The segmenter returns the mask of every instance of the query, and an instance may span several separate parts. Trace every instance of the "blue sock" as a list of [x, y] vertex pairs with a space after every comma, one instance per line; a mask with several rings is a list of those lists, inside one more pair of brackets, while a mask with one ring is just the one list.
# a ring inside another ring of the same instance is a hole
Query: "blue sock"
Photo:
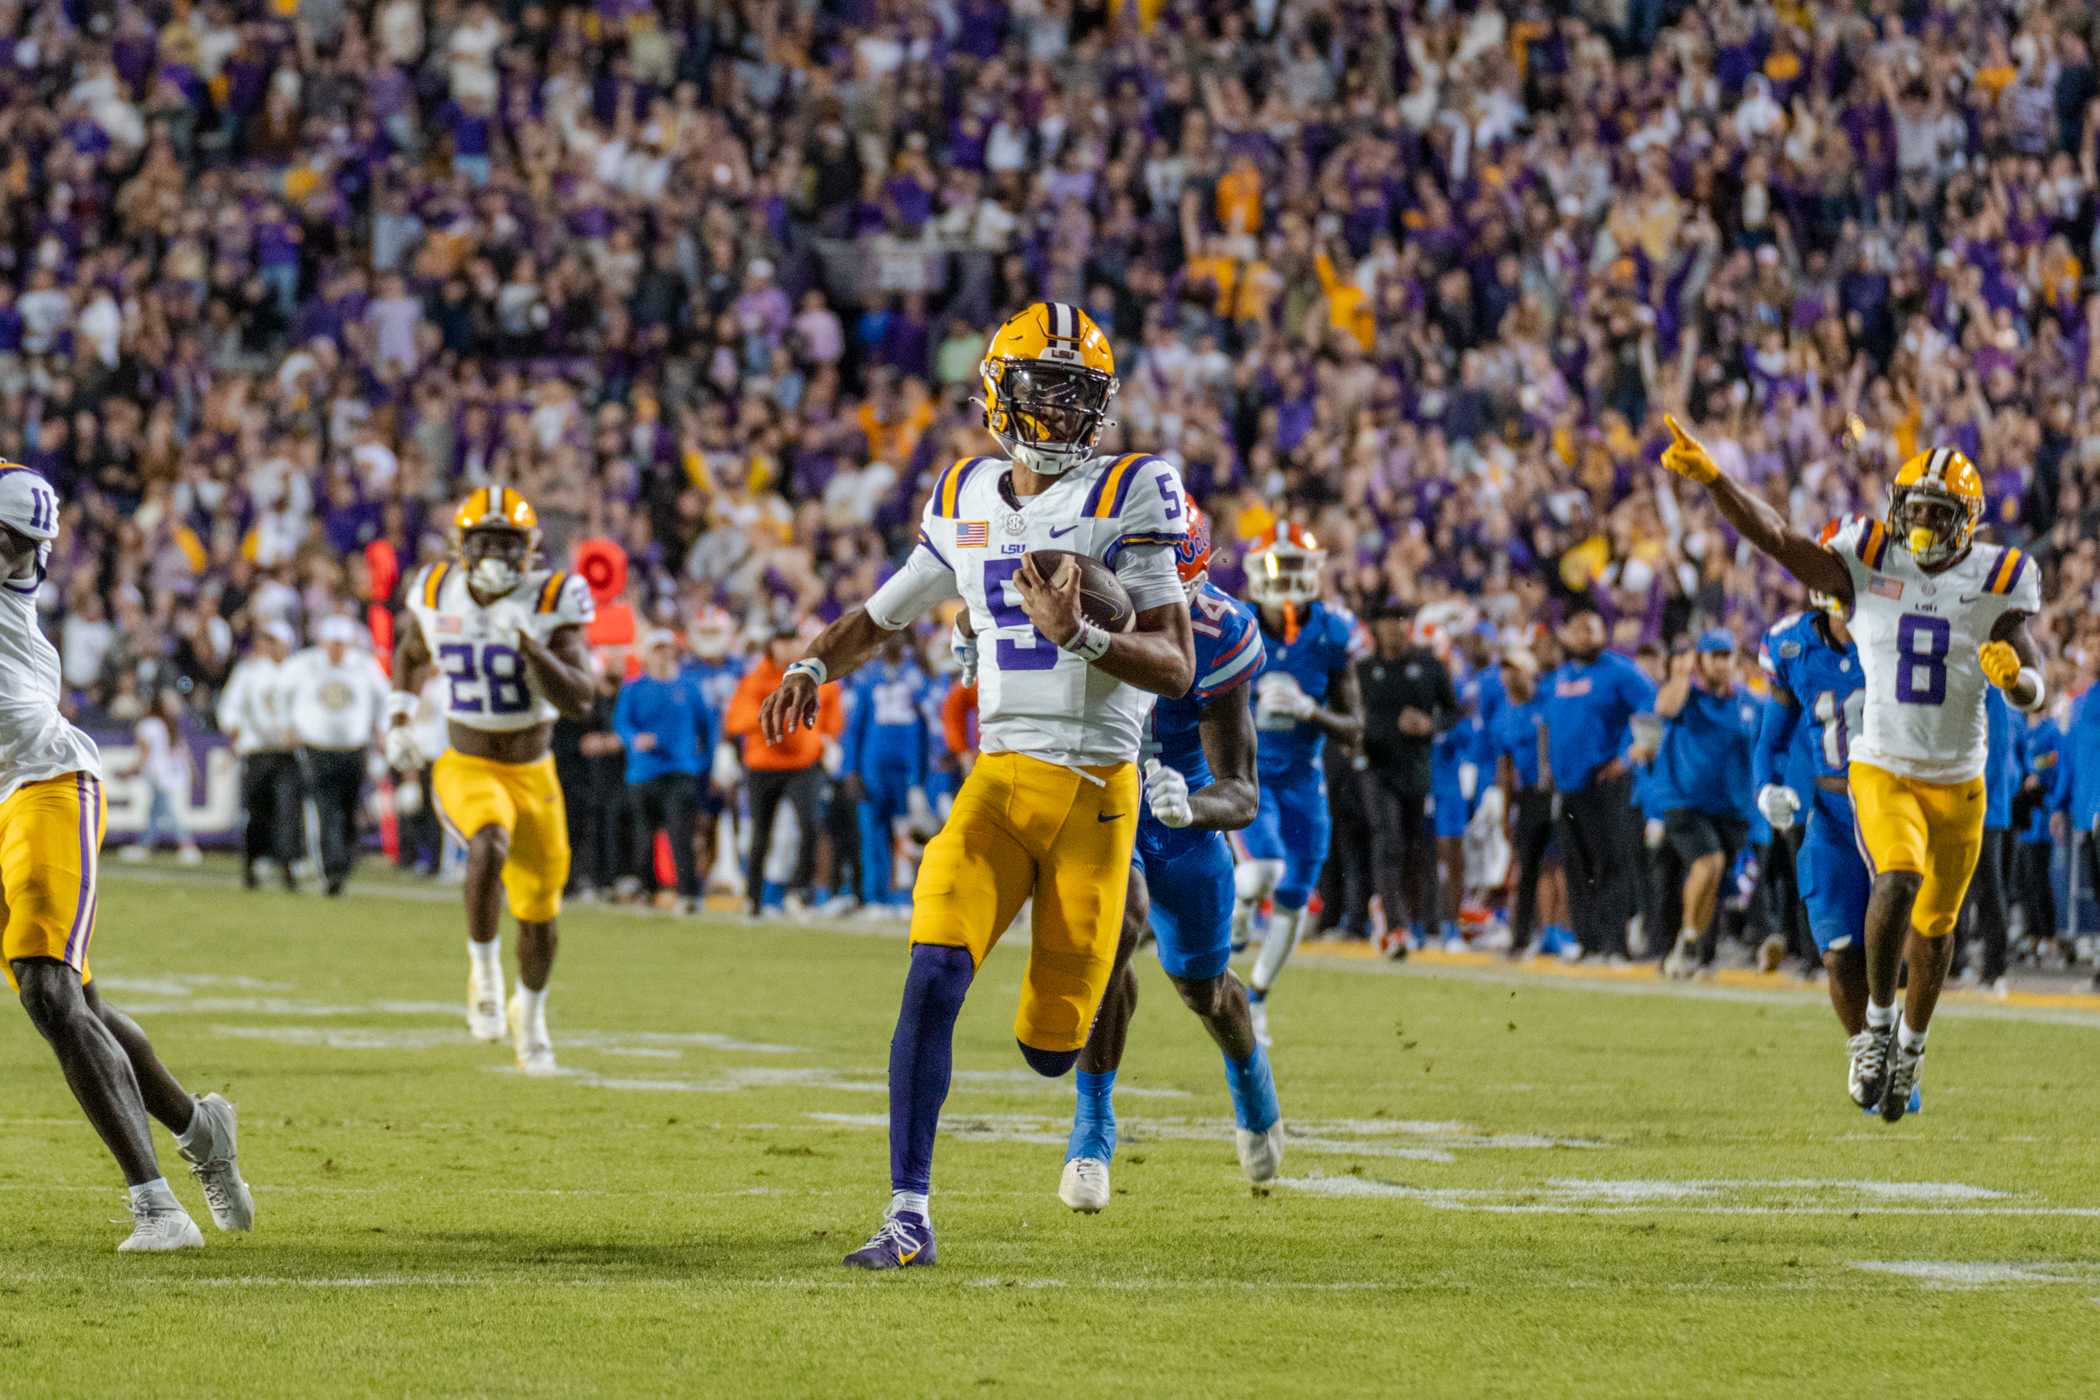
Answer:
[[1443, 920], [1440, 926], [1441, 936], [1447, 940], [1461, 937], [1460, 930], [1457, 920]]
[[1224, 1056], [1225, 1072], [1238, 1127], [1253, 1132], [1263, 1132], [1276, 1123], [1281, 1115], [1270, 1064], [1264, 1049], [1258, 1044], [1246, 1059], [1239, 1061]]
[[1073, 1125], [1069, 1140], [1066, 1160], [1084, 1156], [1112, 1161], [1116, 1140], [1116, 1123], [1112, 1097], [1116, 1071], [1110, 1070], [1099, 1073], [1080, 1071], [1075, 1075], [1077, 1092]]
[[923, 1194], [930, 1190], [931, 1163], [939, 1115], [951, 1082], [953, 1029], [974, 971], [967, 949], [932, 945], [914, 946], [889, 1060], [891, 1189]]
[[781, 908], [784, 904], [785, 887], [778, 882], [764, 881], [761, 885], [761, 908]]
[[1420, 920], [1412, 920], [1409, 925], [1410, 936], [1419, 944], [1427, 942], [1426, 926], [1425, 922]]
[[1267, 990], [1249, 985], [1247, 989], [1247, 993], [1250, 1004], [1260, 1004], [1264, 1002], [1267, 994]]

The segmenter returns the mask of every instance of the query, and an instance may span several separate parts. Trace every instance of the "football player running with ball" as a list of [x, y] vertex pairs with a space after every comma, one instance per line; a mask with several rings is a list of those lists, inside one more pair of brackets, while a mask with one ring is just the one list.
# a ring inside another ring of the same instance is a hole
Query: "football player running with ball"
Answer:
[[1189, 505], [1190, 533], [1174, 556], [1192, 613], [1197, 679], [1185, 696], [1158, 701], [1150, 719], [1144, 770], [1144, 804], [1114, 977], [1079, 1062], [1075, 1116], [1058, 1194], [1067, 1207], [1090, 1214], [1106, 1207], [1116, 1135], [1112, 1093], [1137, 995], [1136, 974], [1128, 963], [1149, 920], [1162, 966], [1187, 1007], [1199, 1018], [1224, 1057], [1226, 1082], [1234, 1105], [1236, 1145], [1244, 1173], [1255, 1183], [1272, 1179], [1280, 1167], [1285, 1136], [1267, 1052], [1256, 1038], [1246, 989], [1229, 969], [1235, 864], [1223, 832], [1246, 826], [1257, 811], [1256, 740], [1249, 692], [1265, 661], [1260, 632], [1249, 609], [1210, 584], [1211, 531], [1199, 508]]
[[[1959, 450], [1937, 447], [1905, 462], [1891, 484], [1886, 522], [1856, 517], [1825, 543], [1792, 528], [1776, 509], [1721, 473], [1710, 454], [1671, 417], [1663, 466], [1708, 490], [1724, 519], [1813, 591], [1829, 594], [1847, 608], [1859, 650], [1865, 697], [1862, 730], [1850, 740], [1848, 780], [1859, 838], [1873, 878], [1865, 916], [1867, 995], [1859, 1100], [1892, 1123], [1903, 1117], [1920, 1076], [1929, 1022], [1951, 961], [1953, 933], [1981, 846], [1987, 737], [1986, 686], [1998, 686], [2013, 706], [2030, 714], [2044, 703], [2043, 659], [2027, 625], [2040, 606], [2039, 570], [2020, 550], [1972, 542], [1984, 505], [1980, 475]], [[1899, 963], [1911, 968], [1901, 1015], [1894, 1005]]]
[[[931, 1265], [936, 1256], [928, 1209], [934, 1136], [950, 1079], [954, 1023], [978, 966], [1027, 900], [1033, 899], [1032, 943], [1014, 1028], [1023, 1059], [1041, 1075], [1060, 1077], [1077, 1061], [1114, 967], [1137, 830], [1140, 797], [1136, 761], [1153, 696], [1182, 696], [1195, 680], [1190, 611], [1172, 555], [1188, 528], [1182, 485], [1172, 466], [1149, 454], [1095, 455], [1116, 383], [1111, 347], [1090, 317], [1071, 304], [1035, 303], [996, 331], [981, 366], [985, 423], [1007, 456], [959, 459], [937, 479], [913, 553], [875, 595], [824, 630], [764, 703], [759, 721], [770, 742], [816, 718], [819, 687], [870, 660], [888, 637], [943, 600], [961, 596], [977, 641], [982, 755], [955, 798], [947, 823], [925, 850], [914, 885], [909, 968], [889, 1059], [892, 1198], [882, 1227], [844, 1262], [869, 1270]], [[1103, 563], [1126, 590], [1135, 620], [1115, 633], [1081, 612], [1081, 568], [1072, 560], [1044, 575], [1031, 551], [1067, 550]]]
[[[539, 533], [535, 510], [516, 491], [493, 484], [472, 493], [454, 513], [455, 559], [424, 568], [411, 583], [392, 666], [393, 686], [383, 750], [396, 771], [415, 772], [425, 762], [413, 736], [414, 678], [432, 660], [447, 682], [448, 747], [432, 766], [431, 790], [440, 819], [468, 851], [464, 885], [470, 965], [466, 1016], [471, 1035], [486, 1042], [509, 1035], [520, 1068], [530, 1075], [553, 1075], [557, 1067], [545, 1019], [545, 1000], [556, 944], [556, 922], [570, 865], [565, 806], [548, 743], [556, 716], [585, 717], [595, 684], [582, 630], [595, 616], [589, 586], [580, 575], [539, 568]], [[519, 926], [517, 990], [504, 1011], [499, 935], [504, 896]]]

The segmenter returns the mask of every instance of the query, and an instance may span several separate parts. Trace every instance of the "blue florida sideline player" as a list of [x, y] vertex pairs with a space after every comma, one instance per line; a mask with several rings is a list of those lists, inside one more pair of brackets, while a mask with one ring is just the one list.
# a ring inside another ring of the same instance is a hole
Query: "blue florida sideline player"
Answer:
[[1144, 767], [1144, 802], [1115, 972], [1078, 1064], [1075, 1115], [1059, 1189], [1060, 1200], [1076, 1211], [1099, 1212], [1110, 1199], [1109, 1169], [1117, 1139], [1112, 1093], [1137, 995], [1136, 973], [1128, 964], [1149, 918], [1163, 969], [1221, 1051], [1236, 1123], [1235, 1140], [1241, 1165], [1250, 1181], [1269, 1181], [1281, 1167], [1284, 1133], [1269, 1061], [1254, 1031], [1247, 991], [1228, 968], [1235, 864], [1223, 832], [1245, 826], [1257, 811], [1256, 737], [1248, 694], [1265, 658], [1258, 627], [1249, 609], [1209, 583], [1212, 543], [1208, 521], [1192, 502], [1188, 509], [1189, 534], [1174, 556], [1190, 605], [1197, 681], [1184, 696], [1159, 700], [1152, 713]]
[[[1664, 467], [1705, 487], [1724, 519], [1811, 590], [1829, 594], [1848, 607], [1849, 629], [1858, 640], [1864, 695], [1860, 726], [1849, 743], [1847, 775], [1857, 833], [1872, 876], [1864, 927], [1869, 1042], [1859, 1064], [1860, 1100], [1892, 1124], [1904, 1116], [1922, 1069], [1929, 1023], [1952, 960], [1953, 934], [1981, 848], [1985, 818], [1986, 690], [1995, 685], [2015, 708], [2031, 714], [2044, 704], [2043, 658], [2027, 624], [2041, 606], [2039, 568], [2017, 548], [1974, 544], [1974, 531], [1985, 510], [1981, 476], [1961, 452], [1942, 446], [1904, 462], [1891, 481], [1886, 521], [1853, 517], [1827, 543], [1793, 528], [1775, 508], [1722, 474], [1709, 453], [1670, 418], [1672, 440], [1662, 457]], [[1910, 969], [1901, 1016], [1894, 1005], [1900, 964]]]
[[123, 1253], [201, 1248], [203, 1236], [160, 1172], [151, 1130], [153, 1119], [167, 1127], [201, 1184], [214, 1222], [220, 1229], [250, 1229], [254, 1201], [236, 1166], [236, 1111], [220, 1094], [192, 1097], [163, 1065], [140, 1026], [101, 998], [88, 962], [97, 920], [99, 858], [107, 811], [98, 749], [91, 738], [62, 717], [60, 655], [39, 624], [36, 598], [58, 530], [59, 502], [53, 487], [28, 468], [0, 461], [0, 901], [0, 956], [26, 1015], [51, 1046], [80, 1107], [125, 1176], [134, 1229], [117, 1247]]
[[[1831, 1005], [1848, 1038], [1848, 1094], [1864, 1107], [1862, 1075], [1874, 1041], [1866, 1026], [1867, 986], [1863, 931], [1871, 880], [1858, 846], [1848, 779], [1849, 747], [1863, 720], [1865, 694], [1857, 647], [1834, 597], [1812, 592], [1810, 610], [1785, 617], [1766, 633], [1758, 656], [1773, 698], [1760, 730], [1754, 765], [1758, 809], [1776, 833], [1784, 833], [1800, 820], [1805, 828], [1795, 862], [1797, 884], [1813, 940], [1825, 967]], [[1821, 539], [1833, 538], [1839, 527], [1835, 520], [1825, 527]], [[1919, 1106], [1916, 1088], [1907, 1111]]]
[[[1044, 1077], [1062, 1076], [1077, 1062], [1114, 967], [1136, 839], [1140, 796], [1136, 761], [1154, 696], [1182, 696], [1195, 680], [1190, 612], [1172, 553], [1187, 531], [1184, 491], [1172, 465], [1146, 454], [1095, 455], [1117, 382], [1108, 341], [1087, 314], [1065, 303], [1035, 303], [996, 330], [980, 369], [985, 424], [1008, 458], [961, 458], [937, 478], [913, 552], [872, 598], [823, 630], [763, 704], [759, 722], [769, 742], [816, 718], [819, 686], [868, 662], [893, 634], [945, 599], [962, 598], [978, 643], [981, 751], [940, 832], [926, 847], [914, 886], [908, 970], [889, 1059], [891, 1198], [882, 1227], [844, 1262], [873, 1270], [933, 1264], [936, 1252], [928, 1212], [934, 1139], [951, 1076], [953, 1027], [978, 966], [1027, 900], [1033, 899], [1032, 939], [1014, 1029], [1024, 1061]], [[1128, 630], [1112, 634], [1080, 612], [1080, 569], [1068, 565], [1044, 578], [1030, 550], [1065, 549], [1105, 562], [1126, 588], [1136, 616]]]
[[1253, 541], [1245, 561], [1248, 597], [1255, 605], [1267, 662], [1257, 686], [1255, 713], [1258, 736], [1259, 811], [1242, 835], [1232, 927], [1233, 946], [1247, 944], [1258, 906], [1269, 900], [1274, 911], [1250, 976], [1249, 991], [1257, 1037], [1269, 1044], [1265, 1001], [1272, 985], [1313, 921], [1307, 905], [1328, 856], [1332, 826], [1322, 751], [1329, 736], [1350, 747], [1362, 739], [1362, 711], [1354, 669], [1356, 626], [1347, 612], [1320, 601], [1325, 554], [1311, 534], [1295, 524], [1282, 522]]
[[843, 740], [843, 782], [847, 797], [856, 803], [859, 839], [859, 901], [864, 911], [879, 913], [910, 900], [895, 888], [893, 866], [897, 824], [908, 819], [915, 828], [932, 825], [925, 791], [931, 733], [922, 703], [927, 683], [908, 632], [899, 631], [887, 637], [877, 660], [857, 673], [848, 687], [848, 711]]
[[[582, 575], [540, 567], [537, 513], [517, 491], [491, 484], [468, 495], [454, 514], [454, 559], [427, 566], [411, 580], [393, 663], [385, 758], [399, 772], [416, 772], [423, 764], [411, 723], [418, 701], [411, 686], [427, 662], [446, 679], [447, 748], [432, 764], [431, 788], [439, 818], [467, 849], [464, 890], [469, 942], [468, 1027], [473, 1038], [496, 1042], [508, 1031], [519, 1066], [528, 1074], [552, 1075], [557, 1068], [544, 1014], [557, 938], [556, 922], [571, 860], [565, 804], [548, 742], [557, 716], [587, 716], [595, 695], [594, 672], [582, 632], [595, 616], [593, 599]], [[516, 993], [504, 1008], [499, 940], [502, 906], [506, 899], [518, 926]]]

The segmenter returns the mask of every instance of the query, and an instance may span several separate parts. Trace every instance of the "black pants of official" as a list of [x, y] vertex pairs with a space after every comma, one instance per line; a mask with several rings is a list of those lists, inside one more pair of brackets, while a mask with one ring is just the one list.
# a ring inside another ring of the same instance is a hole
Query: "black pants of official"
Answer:
[[1529, 946], [1538, 931], [1538, 886], [1554, 833], [1552, 793], [1538, 788], [1517, 791], [1511, 814], [1511, 840], [1516, 879], [1512, 916], [1512, 951], [1520, 951]]
[[2013, 885], [2013, 900], [2027, 911], [2027, 934], [2032, 938], [2057, 938], [2061, 931], [2052, 873], [2054, 843], [2046, 841], [2019, 841], [2015, 847]]
[[1583, 950], [1591, 956], [1625, 953], [1625, 930], [1638, 898], [1636, 862], [1643, 856], [1637, 814], [1631, 802], [1631, 775], [1623, 774], [1563, 795], [1559, 831], [1575, 931]]
[[361, 749], [326, 749], [307, 747], [299, 751], [300, 768], [317, 813], [322, 871], [330, 891], [340, 888], [349, 873], [356, 840], [357, 809], [365, 772], [365, 751]]
[[1805, 823], [1797, 820], [1787, 831], [1775, 834], [1762, 853], [1757, 897], [1761, 906], [1760, 921], [1766, 932], [1779, 934], [1786, 943], [1788, 955], [1813, 965], [1821, 963], [1807, 925], [1805, 906], [1800, 896], [1797, 866], [1798, 854], [1805, 832]]
[[821, 820], [820, 808], [824, 785], [824, 773], [814, 765], [796, 770], [750, 770], [745, 778], [752, 828], [747, 877], [750, 907], [755, 915], [761, 908], [766, 864], [778, 812], [783, 801], [793, 805], [801, 835], [798, 856], [790, 888], [806, 888], [813, 872]]
[[300, 858], [303, 832], [300, 771], [294, 754], [289, 751], [263, 751], [243, 756], [241, 774], [241, 797], [244, 819], [243, 842], [243, 877], [252, 880], [258, 860], [272, 860], [281, 864], [287, 886], [295, 882], [291, 867]]
[[425, 797], [412, 814], [398, 818], [396, 864], [399, 869], [435, 875], [441, 866], [444, 837], [433, 794], [431, 766], [425, 765], [416, 778]]
[[635, 854], [642, 882], [652, 893], [660, 888], [655, 857], [654, 836], [659, 829], [666, 834], [671, 848], [678, 895], [686, 899], [697, 899], [701, 891], [694, 853], [694, 839], [698, 778], [692, 774], [668, 773], [630, 787], [629, 796], [635, 812]]
[[1323, 867], [1318, 887], [1322, 901], [1321, 930], [1336, 929], [1356, 937], [1364, 937], [1369, 925], [1369, 903], [1373, 891], [1372, 870], [1372, 830], [1364, 798], [1362, 778], [1346, 756], [1337, 764], [1328, 764], [1330, 803], [1331, 839], [1328, 857]]
[[1427, 924], [1436, 917], [1435, 893], [1436, 847], [1428, 807], [1428, 793], [1409, 791], [1376, 770], [1366, 770], [1363, 792], [1372, 832], [1375, 865], [1374, 882], [1383, 905], [1387, 929], [1403, 929], [1411, 920]]
[[2004, 976], [2007, 969], [2007, 871], [2011, 850], [2011, 830], [1986, 827], [1982, 834], [1982, 842], [1960, 924], [1965, 937], [1981, 941], [1981, 978], [1987, 983]]

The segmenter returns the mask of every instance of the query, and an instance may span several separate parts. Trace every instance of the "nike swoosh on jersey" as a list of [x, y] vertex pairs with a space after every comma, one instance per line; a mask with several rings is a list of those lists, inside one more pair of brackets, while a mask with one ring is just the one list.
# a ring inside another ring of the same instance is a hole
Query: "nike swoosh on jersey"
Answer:
[[1986, 595], [1983, 593], [1976, 593], [1972, 594], [1958, 595], [1958, 602], [1965, 604], [1976, 601]]
[[1060, 528], [1054, 528], [1048, 531], [1050, 538], [1055, 539], [1076, 530], [1077, 525], [1070, 525]]
[[1097, 814], [1097, 823], [1104, 823], [1119, 819], [1126, 814], [1118, 813], [1111, 814]]

